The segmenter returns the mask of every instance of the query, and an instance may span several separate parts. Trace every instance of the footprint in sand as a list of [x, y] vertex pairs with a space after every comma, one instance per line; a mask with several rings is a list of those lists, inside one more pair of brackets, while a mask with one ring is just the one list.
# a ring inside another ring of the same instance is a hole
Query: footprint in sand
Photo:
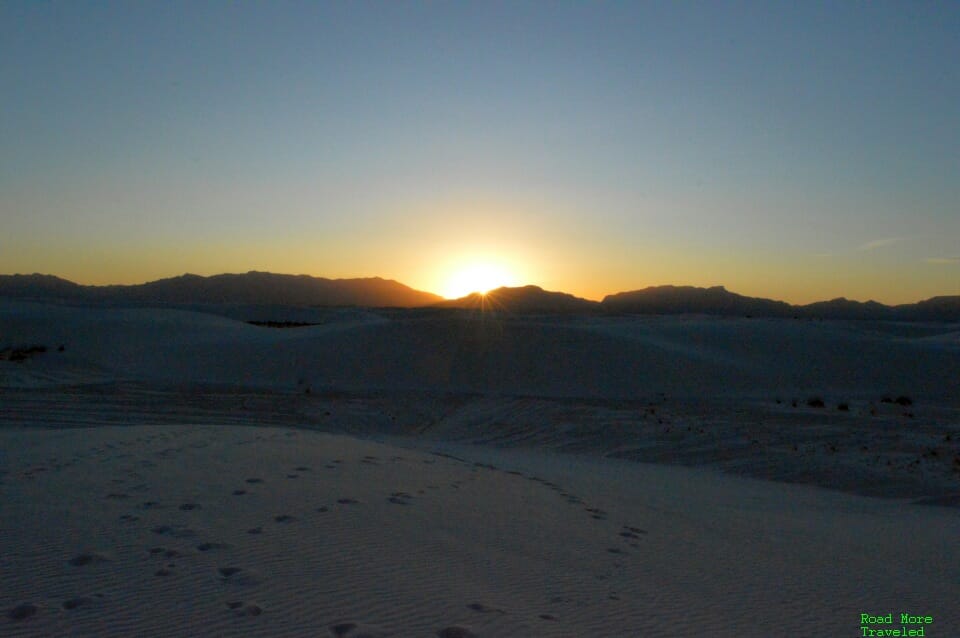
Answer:
[[393, 492], [387, 500], [391, 503], [402, 505], [409, 505], [413, 497], [411, 495], [404, 492]]
[[179, 509], [183, 511], [191, 511], [201, 509], [201, 507], [199, 504], [191, 503], [184, 503], [179, 506]]
[[91, 553], [83, 553], [74, 557], [68, 561], [70, 565], [79, 567], [107, 562], [110, 560], [101, 554]]
[[205, 552], [223, 549], [227, 549], [231, 547], [229, 544], [216, 542], [205, 542], [196, 546], [196, 549], [201, 552]]
[[352, 622], [343, 622], [329, 627], [331, 634], [338, 638], [385, 638], [388, 634], [380, 628], [364, 624]]
[[478, 634], [463, 626], [450, 626], [439, 630], [435, 633], [438, 638], [479, 638]]
[[358, 500], [350, 498], [341, 498], [336, 501], [340, 504], [344, 505], [348, 505], [357, 504], [360, 502]]
[[151, 530], [154, 534], [170, 536], [174, 538], [189, 538], [195, 536], [196, 532], [192, 529], [180, 526], [161, 525], [151, 528]]
[[246, 483], [251, 484], [259, 484], [264, 482], [263, 479], [254, 477], [255, 478], [248, 478], [246, 479]]
[[231, 567], [221, 567], [217, 570], [221, 577], [222, 582], [234, 585], [248, 586], [252, 586], [260, 584], [260, 579], [256, 573], [237, 567], [229, 566]]
[[585, 508], [585, 512], [586, 511], [591, 514], [591, 517], [598, 520], [607, 520], [607, 513], [601, 509], [595, 508]]
[[480, 603], [467, 604], [467, 608], [479, 613], [492, 613], [503, 614], [507, 613], [504, 610], [487, 606]]
[[274, 521], [280, 523], [288, 523], [297, 521], [296, 517], [289, 515], [284, 514], [282, 515], [278, 515], [274, 517]]
[[95, 600], [91, 597], [85, 596], [81, 596], [65, 600], [62, 604], [63, 609], [68, 610], [73, 610], [79, 607], [91, 604]]
[[7, 615], [11, 620], [18, 621], [24, 620], [33, 616], [40, 610], [37, 605], [26, 603], [17, 606], [10, 610]]
[[262, 608], [258, 605], [254, 603], [245, 603], [242, 601], [232, 601], [226, 603], [227, 608], [233, 611], [238, 616], [260, 616], [263, 612]]
[[253, 535], [261, 534], [262, 532], [262, 527], [258, 527], [254, 528], [247, 529], [247, 533]]

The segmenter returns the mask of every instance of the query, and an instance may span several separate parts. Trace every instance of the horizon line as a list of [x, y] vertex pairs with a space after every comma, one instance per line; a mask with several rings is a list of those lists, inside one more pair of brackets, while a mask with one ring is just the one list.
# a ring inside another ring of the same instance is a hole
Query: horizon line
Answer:
[[222, 272], [209, 275], [202, 275], [190, 272], [167, 276], [136, 283], [83, 283], [54, 274], [37, 272], [29, 273], [0, 273], [0, 277], [29, 277], [33, 276], [52, 277], [80, 286], [91, 287], [136, 286], [188, 276], [193, 276], [205, 279], [226, 275], [240, 276], [254, 274], [261, 274], [296, 277], [305, 277], [330, 281], [371, 280], [391, 281], [406, 287], [413, 291], [433, 295], [444, 301], [452, 301], [476, 295], [486, 296], [498, 290], [534, 287], [546, 292], [563, 294], [587, 301], [600, 304], [606, 298], [614, 295], [640, 291], [655, 288], [690, 288], [704, 290], [719, 288], [729, 293], [752, 299], [762, 299], [800, 307], [817, 303], [844, 300], [859, 303], [875, 303], [890, 307], [914, 304], [934, 298], [960, 296], [960, 294], [938, 294], [910, 302], [890, 304], [872, 299], [861, 300], [848, 297], [844, 295], [805, 303], [797, 303], [771, 297], [760, 297], [736, 292], [728, 288], [723, 284], [706, 285], [684, 284], [655, 284], [608, 293], [600, 299], [581, 296], [561, 290], [549, 290], [538, 284], [530, 283], [513, 286], [500, 286], [484, 292], [474, 291], [458, 297], [449, 297], [427, 290], [416, 288], [397, 279], [380, 275], [341, 277], [329, 277], [304, 273], [285, 273], [252, 269], [244, 272]]

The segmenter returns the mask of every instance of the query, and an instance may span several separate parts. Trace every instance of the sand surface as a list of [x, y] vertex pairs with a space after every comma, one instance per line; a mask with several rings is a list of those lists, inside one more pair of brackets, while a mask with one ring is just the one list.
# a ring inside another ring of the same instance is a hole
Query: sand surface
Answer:
[[7, 611], [28, 603], [37, 613], [24, 620], [5, 619], [4, 634], [22, 636], [338, 635], [336, 627], [352, 623], [359, 628], [341, 635], [429, 636], [455, 626], [482, 636], [697, 635], [786, 635], [787, 630], [854, 636], [860, 611], [898, 609], [934, 614], [939, 636], [960, 625], [960, 559], [955, 549], [960, 523], [955, 511], [839, 494], [823, 490], [720, 476], [695, 470], [491, 450], [411, 448], [294, 429], [233, 426], [134, 426], [52, 431], [20, 430], [2, 432], [2, 449], [19, 451], [3, 461], [4, 550], [0, 559], [0, 602]]
[[[287, 330], [260, 329], [228, 317], [176, 310], [83, 308], [25, 303], [0, 303], [0, 348], [49, 347], [21, 361], [0, 362], [0, 636], [687, 636], [860, 635], [860, 613], [933, 615], [927, 636], [955, 636], [960, 625], [960, 508], [959, 329], [953, 325], [725, 320], [686, 318], [501, 318], [349, 311], [325, 313], [323, 325]], [[910, 395], [910, 405], [880, 402], [887, 395]], [[814, 394], [824, 399], [824, 408], [806, 405]]]

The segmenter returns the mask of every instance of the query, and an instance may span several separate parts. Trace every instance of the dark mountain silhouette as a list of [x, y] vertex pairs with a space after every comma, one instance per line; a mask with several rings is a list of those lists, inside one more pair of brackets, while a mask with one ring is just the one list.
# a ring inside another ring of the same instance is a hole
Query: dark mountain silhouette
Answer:
[[690, 313], [735, 316], [818, 318], [823, 319], [874, 319], [940, 321], [960, 321], [960, 296], [938, 296], [918, 303], [889, 306], [873, 301], [859, 302], [841, 298], [804, 305], [791, 305], [781, 301], [743, 296], [728, 291], [722, 286], [703, 288], [688, 286], [658, 286], [635, 291], [609, 295], [600, 303], [605, 311], [613, 313], [638, 314], [677, 314]]
[[67, 299], [82, 298], [86, 287], [52, 275], [34, 274], [27, 275], [19, 274], [12, 275], [0, 275], [0, 296], [19, 298], [34, 298], [43, 299], [52, 298]]
[[794, 307], [784, 302], [760, 298], [752, 298], [729, 292], [723, 287], [700, 288], [689, 286], [658, 286], [636, 291], [608, 295], [601, 303], [605, 310], [616, 313], [647, 314], [676, 314], [689, 313], [743, 316], [750, 315], [782, 317], [793, 316], [796, 312]]
[[245, 274], [225, 274], [208, 277], [189, 274], [137, 285], [85, 286], [47, 275], [26, 275], [0, 276], [0, 296], [23, 298], [183, 304], [214, 303], [387, 307], [413, 307], [429, 305], [441, 300], [440, 296], [412, 289], [398, 282], [379, 278], [329, 279], [300, 275], [286, 275], [261, 272], [250, 272]]
[[800, 307], [804, 317], [821, 317], [835, 319], [895, 319], [897, 314], [895, 308], [881, 304], [875, 301], [859, 302], [840, 297], [829, 301], [816, 302]]
[[895, 311], [900, 315], [910, 316], [913, 320], [944, 321], [960, 321], [960, 295], [953, 296], [938, 296], [912, 304], [903, 305], [894, 307]]
[[537, 286], [530, 285], [522, 287], [503, 287], [490, 291], [483, 295], [476, 293], [457, 299], [439, 302], [436, 306], [449, 308], [480, 309], [522, 314], [553, 314], [592, 313], [600, 311], [600, 305], [596, 302], [576, 297], [567, 293], [546, 291]]
[[30, 299], [177, 304], [219, 304], [391, 307], [430, 307], [456, 309], [484, 309], [520, 314], [590, 314], [599, 312], [617, 314], [701, 314], [729, 316], [784, 317], [834, 319], [875, 319], [917, 321], [960, 321], [960, 295], [934, 297], [917, 303], [889, 306], [874, 301], [860, 302], [841, 298], [799, 306], [769, 299], [749, 297], [730, 292], [723, 287], [659, 286], [610, 295], [601, 302], [586, 300], [566, 293], [546, 291], [537, 286], [500, 288], [483, 295], [475, 294], [447, 301], [434, 294], [415, 290], [396, 281], [379, 278], [330, 279], [301, 275], [285, 275], [253, 271], [245, 274], [225, 274], [207, 277], [188, 274], [136, 285], [86, 286], [50, 275], [0, 275], [0, 297]]

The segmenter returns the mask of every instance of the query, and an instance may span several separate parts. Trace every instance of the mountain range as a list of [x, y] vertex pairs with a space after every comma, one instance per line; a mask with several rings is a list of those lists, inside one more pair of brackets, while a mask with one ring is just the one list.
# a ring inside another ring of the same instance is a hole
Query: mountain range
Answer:
[[280, 305], [351, 306], [374, 307], [414, 307], [430, 305], [443, 300], [441, 296], [416, 290], [395, 281], [378, 278], [331, 279], [300, 275], [290, 275], [251, 271], [244, 274], [223, 274], [207, 277], [190, 274], [133, 285], [114, 285], [100, 286], [82, 285], [51, 275], [0, 275], [0, 296], [20, 298], [179, 304], [217, 303]]
[[705, 314], [712, 315], [801, 318], [960, 321], [960, 295], [935, 297], [915, 303], [890, 306], [873, 301], [861, 302], [841, 298], [804, 305], [792, 305], [782, 301], [738, 295], [721, 287], [657, 286], [609, 295], [599, 302], [583, 299], [566, 293], [546, 291], [537, 286], [503, 287], [482, 295], [475, 293], [455, 300], [446, 300], [432, 293], [416, 290], [396, 281], [379, 278], [332, 279], [251, 271], [244, 274], [224, 274], [207, 277], [189, 274], [135, 285], [83, 286], [52, 275], [0, 275], [0, 297], [24, 299], [127, 303], [190, 304], [241, 304], [415, 308], [420, 307], [482, 309], [517, 314]]

